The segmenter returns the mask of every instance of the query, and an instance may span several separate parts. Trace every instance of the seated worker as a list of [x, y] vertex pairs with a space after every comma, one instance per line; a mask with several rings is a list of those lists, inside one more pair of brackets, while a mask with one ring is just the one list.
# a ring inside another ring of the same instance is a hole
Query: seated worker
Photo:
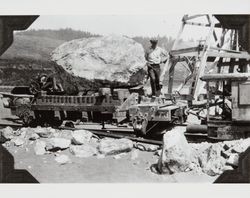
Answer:
[[46, 91], [47, 91], [47, 93], [61, 92], [65, 92], [64, 91], [60, 83], [57, 83], [55, 77], [53, 76], [48, 76], [45, 74], [41, 75], [40, 78], [39, 83], [41, 90]]
[[168, 53], [164, 50], [161, 48], [157, 46], [158, 40], [156, 39], [152, 39], [150, 40], [151, 46], [146, 51], [145, 56], [146, 62], [147, 60], [148, 73], [150, 80], [151, 88], [152, 92], [152, 96], [159, 96], [161, 92], [160, 77], [161, 71], [160, 64], [162, 63], [166, 63], [168, 58]]

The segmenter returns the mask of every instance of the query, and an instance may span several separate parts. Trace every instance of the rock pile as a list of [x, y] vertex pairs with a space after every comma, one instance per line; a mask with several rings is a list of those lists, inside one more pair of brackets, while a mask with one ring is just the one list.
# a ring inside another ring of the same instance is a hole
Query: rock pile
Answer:
[[174, 173], [178, 172], [191, 171], [202, 172], [207, 174], [211, 176], [215, 176], [220, 174], [226, 170], [232, 170], [238, 166], [238, 161], [240, 153], [244, 152], [250, 145], [250, 138], [231, 141], [227, 141], [216, 143], [209, 143], [205, 142], [197, 144], [192, 143], [188, 144], [187, 140], [185, 138], [183, 131], [177, 127], [172, 131], [169, 132], [164, 135], [164, 144], [162, 152], [158, 162], [158, 171], [161, 173]]
[[79, 77], [86, 82], [86, 86], [91, 82], [103, 82], [104, 84], [115, 85], [137, 85], [144, 80], [145, 74], [145, 65], [144, 50], [142, 45], [127, 37], [114, 35], [110, 35], [108, 36], [103, 36], [92, 38], [86, 38], [69, 41], [61, 45], [52, 52], [51, 57], [52, 61], [56, 62], [62, 69], [56, 67], [55, 69], [62, 75], [67, 76], [63, 73], [66, 72], [76, 79]]
[[[35, 128], [22, 128], [15, 131], [11, 127], [7, 127], [0, 130], [1, 138], [3, 135], [4, 139], [5, 145], [9, 145], [11, 143], [17, 147], [21, 146], [28, 145], [28, 142], [34, 142], [34, 153], [37, 155], [41, 155], [53, 153], [57, 154], [57, 150], [58, 151], [69, 149], [70, 153], [77, 157], [84, 158], [93, 156], [97, 156], [97, 158], [102, 158], [106, 156], [112, 155], [116, 156], [115, 159], [119, 159], [122, 153], [130, 152], [133, 148], [133, 141], [126, 139], [114, 139], [108, 138], [100, 139], [89, 131], [85, 130], [77, 130], [73, 131], [69, 130], [56, 130], [52, 128], [43, 128], [39, 127]], [[70, 163], [71, 161], [68, 156], [60, 155], [61, 156], [56, 156], [55, 160], [60, 164]], [[136, 156], [132, 157], [136, 159]]]

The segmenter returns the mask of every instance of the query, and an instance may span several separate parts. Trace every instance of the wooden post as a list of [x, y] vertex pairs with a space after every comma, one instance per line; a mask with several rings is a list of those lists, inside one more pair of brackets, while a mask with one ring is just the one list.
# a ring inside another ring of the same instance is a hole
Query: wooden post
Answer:
[[207, 101], [206, 105], [207, 111], [207, 122], [208, 122], [210, 118], [209, 115], [210, 110], [209, 110], [210, 96], [209, 85], [209, 81], [206, 82], [207, 97]]
[[[173, 76], [174, 72], [174, 68], [173, 63], [170, 59], [170, 57], [169, 57], [165, 65], [164, 66], [160, 76], [160, 83], [163, 83], [164, 78], [165, 74], [171, 70]], [[171, 50], [174, 50], [175, 49], [178, 42], [183, 31], [185, 26], [184, 17], [183, 18], [182, 24], [177, 36], [176, 40], [175, 40]], [[173, 83], [169, 84], [168, 85], [168, 93], [171, 93], [172, 92], [172, 89]], [[170, 79], [170, 76], [169, 74], [169, 78]], [[169, 80], [169, 82], [171, 81]], [[170, 90], [171, 92], [169, 92]]]
[[171, 94], [172, 92], [173, 86], [174, 74], [175, 70], [175, 66], [177, 62], [175, 61], [171, 61], [170, 67], [169, 70], [169, 80], [168, 89], [168, 93]]
[[214, 29], [214, 25], [215, 25], [214, 21], [211, 21], [211, 24], [209, 32], [207, 36], [203, 51], [200, 57], [201, 57], [201, 59], [196, 65], [198, 68], [198, 70], [195, 82], [193, 96], [196, 101], [198, 98], [198, 96], [201, 90], [203, 85], [204, 85], [204, 82], [201, 81], [200, 78], [204, 73], [206, 65], [208, 55], [208, 51], [210, 48], [211, 43], [211, 39]]

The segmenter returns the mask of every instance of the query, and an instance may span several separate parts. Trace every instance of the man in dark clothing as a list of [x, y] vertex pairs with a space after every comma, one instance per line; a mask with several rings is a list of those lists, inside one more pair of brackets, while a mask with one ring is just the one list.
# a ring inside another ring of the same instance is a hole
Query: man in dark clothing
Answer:
[[58, 92], [62, 92], [64, 91], [60, 83], [57, 83], [55, 77], [53, 76], [48, 76], [44, 74], [42, 76], [41, 74], [39, 85], [40, 83], [41, 90], [46, 91], [49, 93]]
[[164, 50], [161, 48], [157, 46], [158, 40], [154, 39], [151, 39], [150, 41], [151, 45], [149, 49], [147, 51], [146, 49], [145, 57], [147, 61], [148, 73], [150, 80], [151, 88], [152, 92], [152, 96], [159, 96], [160, 94], [161, 87], [160, 82], [160, 77], [161, 71], [160, 64], [162, 63], [166, 63], [166, 62], [168, 58], [168, 53]]

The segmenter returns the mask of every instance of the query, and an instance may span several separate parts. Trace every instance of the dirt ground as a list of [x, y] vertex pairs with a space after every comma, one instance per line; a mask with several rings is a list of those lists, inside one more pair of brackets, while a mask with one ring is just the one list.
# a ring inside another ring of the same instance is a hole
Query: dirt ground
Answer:
[[[131, 152], [126, 154], [119, 159], [115, 159], [114, 156], [110, 156], [100, 159], [95, 156], [87, 158], [77, 158], [70, 153], [68, 149], [59, 153], [68, 155], [72, 162], [64, 165], [58, 164], [55, 160], [55, 154], [46, 154], [41, 156], [35, 155], [33, 147], [35, 146], [30, 142], [27, 146], [17, 147], [13, 145], [6, 148], [10, 154], [14, 157], [14, 168], [27, 170], [38, 182], [43, 183], [99, 183], [130, 182], [128, 183], [163, 182], [180, 183], [187, 182], [192, 183], [196, 182], [201, 183], [212, 183], [216, 178], [204, 174], [200, 174], [193, 172], [180, 173], [171, 175], [159, 175], [151, 172], [150, 167], [153, 164], [157, 163], [159, 157], [153, 154], [155, 153], [137, 150], [139, 155], [137, 159], [131, 160]], [[0, 122], [9, 123], [13, 122], [7, 118], [11, 118], [15, 120], [13, 116], [10, 116], [10, 112], [2, 107], [2, 99], [0, 99]]]

